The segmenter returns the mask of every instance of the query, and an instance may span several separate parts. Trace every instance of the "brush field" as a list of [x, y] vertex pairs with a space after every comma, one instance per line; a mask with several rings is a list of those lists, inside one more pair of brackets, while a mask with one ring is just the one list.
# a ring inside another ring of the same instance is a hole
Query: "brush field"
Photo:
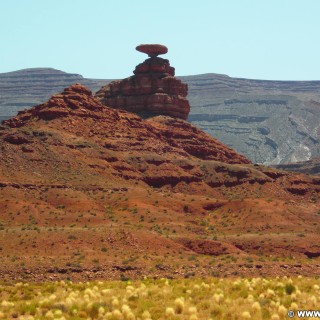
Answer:
[[320, 297], [320, 280], [316, 278], [308, 278], [300, 276], [292, 278], [288, 277], [262, 278], [200, 278], [173, 280], [163, 278], [156, 280], [146, 279], [137, 281], [98, 281], [74, 283], [70, 281], [63, 281], [47, 283], [26, 283], [21, 282], [13, 284], [3, 283], [0, 288], [0, 319], [24, 319], [28, 320], [43, 319], [54, 319], [58, 320], [71, 319], [75, 320], [86, 319], [132, 319], [148, 320], [153, 319], [258, 319], [288, 319], [287, 312], [291, 310], [314, 310], [319, 305]]

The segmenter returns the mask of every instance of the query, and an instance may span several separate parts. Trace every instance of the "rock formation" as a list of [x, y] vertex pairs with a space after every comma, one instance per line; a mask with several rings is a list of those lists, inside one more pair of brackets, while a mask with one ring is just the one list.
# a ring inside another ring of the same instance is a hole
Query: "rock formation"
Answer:
[[67, 88], [65, 88], [63, 92], [52, 96], [48, 101], [44, 103], [27, 110], [19, 111], [17, 116], [4, 121], [3, 124], [12, 127], [21, 127], [31, 119], [33, 118], [37, 118], [45, 120], [50, 120], [61, 117], [69, 116], [76, 116], [85, 117], [90, 115], [94, 111], [101, 111], [106, 108], [94, 98], [91, 91], [83, 85], [77, 83]]
[[190, 109], [189, 103], [186, 98], [188, 90], [188, 86], [174, 77], [175, 71], [170, 65], [168, 60], [158, 57], [158, 55], [166, 53], [167, 49], [165, 46], [156, 44], [146, 44], [137, 46], [138, 51], [148, 54], [149, 58], [135, 68], [134, 72], [134, 76], [118, 81], [114, 81], [101, 88], [95, 95], [104, 104], [109, 107], [125, 110], [136, 113], [143, 117], [148, 117], [156, 115], [167, 115], [176, 118], [187, 119]]
[[32, 68], [6, 73], [0, 73], [0, 122], [11, 117], [15, 116], [17, 112], [33, 106], [39, 104], [43, 103], [50, 98], [53, 94], [61, 92], [64, 88], [76, 83], [80, 83], [86, 86], [95, 93], [103, 85], [112, 80], [103, 79], [99, 80], [91, 79], [87, 79], [78, 74], [73, 74], [50, 68]]
[[[140, 146], [139, 152], [154, 150], [155, 146], [161, 142], [165, 144], [166, 153], [169, 152], [168, 146], [180, 149], [180, 153], [182, 152], [200, 159], [219, 161], [232, 164], [249, 164], [250, 161], [202, 131], [193, 126], [189, 123], [181, 120], [163, 116], [156, 117], [144, 121], [137, 115], [121, 110], [116, 110], [105, 106], [97, 99], [93, 96], [91, 90], [78, 83], [66, 88], [63, 92], [54, 95], [46, 102], [24, 111], [20, 111], [17, 116], [4, 121], [2, 126], [0, 126], [0, 130], [4, 130], [6, 127], [17, 128], [28, 126], [31, 121], [40, 120], [51, 121], [49, 120], [68, 119], [74, 124], [76, 120], [94, 119], [96, 128], [101, 120], [104, 125], [98, 128], [103, 136], [109, 131], [110, 136], [113, 136], [116, 126], [121, 133], [128, 138], [128, 144], [124, 143], [124, 138], [116, 137], [116, 146], [112, 137], [112, 142], [105, 140], [105, 146], [112, 145], [112, 149], [130, 150], [134, 147]], [[30, 142], [29, 137], [18, 133], [6, 135], [4, 140], [15, 145], [19, 145]], [[152, 140], [149, 145], [145, 142], [141, 144], [141, 140], [144, 134], [142, 128], [148, 132], [148, 139], [152, 135]], [[135, 128], [134, 133], [129, 130], [126, 134], [128, 120], [130, 123], [130, 128]], [[161, 148], [156, 151], [157, 155], [163, 152]], [[80, 129], [80, 123], [76, 126]], [[125, 120], [121, 121], [122, 115]], [[96, 137], [99, 134], [95, 132]], [[86, 129], [81, 128], [82, 131]]]

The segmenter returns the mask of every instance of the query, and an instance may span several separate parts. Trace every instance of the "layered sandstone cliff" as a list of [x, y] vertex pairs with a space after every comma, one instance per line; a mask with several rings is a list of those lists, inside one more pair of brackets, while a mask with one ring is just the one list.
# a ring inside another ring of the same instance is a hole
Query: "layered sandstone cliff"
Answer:
[[173, 76], [175, 72], [174, 68], [170, 66], [169, 61], [157, 56], [167, 52], [167, 47], [160, 45], [139, 45], [136, 49], [141, 52], [148, 54], [149, 58], [135, 68], [134, 72], [134, 76], [121, 80], [112, 82], [103, 87], [96, 93], [96, 97], [105, 105], [117, 109], [122, 109], [139, 114], [140, 116], [147, 117], [158, 115], [165, 115], [186, 120], [190, 111], [189, 101], [186, 98], [188, 91], [188, 86]]

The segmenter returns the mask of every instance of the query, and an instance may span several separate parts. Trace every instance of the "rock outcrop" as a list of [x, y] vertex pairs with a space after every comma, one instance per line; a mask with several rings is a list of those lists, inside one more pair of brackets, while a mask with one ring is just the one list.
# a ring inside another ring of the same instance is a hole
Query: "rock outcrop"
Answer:
[[102, 111], [105, 107], [94, 98], [91, 91], [82, 84], [78, 83], [67, 88], [61, 93], [53, 95], [48, 101], [43, 104], [39, 105], [27, 110], [19, 111], [17, 116], [3, 122], [4, 125], [7, 125], [13, 128], [22, 126], [32, 118], [36, 118], [45, 120], [49, 120], [70, 115], [71, 116], [76, 116], [85, 117], [90, 116], [91, 111]]
[[136, 113], [143, 117], [148, 117], [158, 115], [165, 115], [186, 120], [190, 111], [189, 101], [186, 98], [188, 90], [188, 86], [173, 76], [175, 72], [174, 68], [170, 66], [169, 61], [157, 56], [167, 52], [167, 48], [162, 45], [139, 45], [136, 49], [141, 52], [148, 54], [149, 58], [135, 68], [134, 72], [134, 76], [118, 81], [114, 81], [101, 88], [95, 95], [105, 105], [112, 108], [121, 109]]
[[[164, 149], [169, 152], [168, 146], [174, 149], [179, 149], [179, 153], [183, 153], [186, 155], [191, 155], [199, 159], [208, 160], [220, 161], [231, 164], [249, 164], [250, 161], [202, 131], [193, 126], [188, 122], [164, 116], [160, 116], [144, 121], [137, 115], [121, 110], [117, 110], [104, 106], [99, 100], [95, 98], [90, 90], [78, 83], [67, 88], [62, 92], [54, 95], [46, 102], [24, 111], [20, 111], [17, 116], [4, 121], [2, 126], [0, 126], [0, 130], [4, 130], [8, 127], [13, 128], [20, 128], [28, 125], [32, 122], [38, 120], [62, 120], [69, 119], [73, 124], [76, 120], [91, 118], [97, 123], [102, 121], [104, 125], [100, 127], [101, 135], [106, 135], [108, 131], [111, 137], [116, 127], [123, 135], [128, 137], [128, 144], [124, 143], [124, 139], [117, 137], [116, 144], [114, 139], [103, 142], [105, 147], [124, 151], [130, 150], [134, 146], [142, 152], [144, 149], [153, 150], [160, 141], [165, 144]], [[20, 145], [27, 142], [28, 137], [16, 133], [7, 135], [4, 140], [12, 144]], [[144, 134], [142, 128], [148, 132], [148, 139], [151, 134], [153, 139], [149, 145], [140, 142]], [[130, 131], [125, 134], [127, 127], [127, 120], [134, 129], [135, 135]], [[159, 154], [163, 153], [162, 147], [155, 152]], [[120, 119], [122, 117], [125, 119], [123, 123]], [[94, 135], [99, 135], [96, 131]], [[104, 128], [107, 124], [108, 129]]]
[[73, 74], [50, 68], [31, 68], [5, 73], [0, 73], [0, 122], [11, 117], [16, 115], [18, 111], [43, 103], [47, 100], [54, 94], [60, 92], [65, 88], [76, 83], [80, 83], [86, 86], [91, 90], [95, 92], [104, 85], [112, 80], [104, 80], [87, 79], [78, 74]]

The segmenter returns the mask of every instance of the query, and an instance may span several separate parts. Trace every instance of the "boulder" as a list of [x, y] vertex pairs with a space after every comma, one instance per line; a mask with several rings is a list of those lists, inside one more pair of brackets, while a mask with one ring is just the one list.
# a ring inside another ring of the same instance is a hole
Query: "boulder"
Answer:
[[166, 46], [159, 44], [142, 44], [136, 47], [136, 49], [137, 51], [148, 54], [149, 57], [155, 57], [161, 54], [165, 54], [168, 52], [168, 48]]

